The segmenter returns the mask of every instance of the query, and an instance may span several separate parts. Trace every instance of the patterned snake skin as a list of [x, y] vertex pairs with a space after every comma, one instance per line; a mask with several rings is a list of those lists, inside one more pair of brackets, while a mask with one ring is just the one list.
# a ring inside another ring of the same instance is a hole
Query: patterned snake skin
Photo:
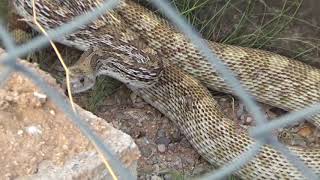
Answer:
[[[119, 61], [142, 60], [138, 62], [148, 62], [145, 57], [161, 57], [165, 67], [159, 81], [150, 88], [138, 89], [128, 86], [141, 94], [144, 99], [165, 114], [180, 126], [191, 143], [203, 157], [213, 164], [222, 165], [236, 157], [242, 152], [248, 149], [253, 140], [245, 133], [236, 133], [233, 123], [225, 118], [208, 92], [196, 81], [184, 73], [184, 70], [208, 87], [215, 90], [232, 93], [208, 62], [185, 37], [165, 21], [132, 1], [124, 0], [112, 12], [74, 33], [57, 41], [86, 51], [90, 47], [107, 47], [114, 50], [114, 52], [107, 51], [100, 53], [95, 52], [88, 58], [82, 59], [107, 59], [108, 55]], [[244, 86], [257, 100], [286, 110], [293, 111], [318, 102], [320, 98], [318, 90], [320, 79], [320, 70], [276, 54], [264, 51], [221, 44], [212, 42], [208, 42], [211, 49], [233, 71]], [[260, 154], [235, 174], [245, 179], [303, 179], [303, 175], [276, 151], [268, 146], [264, 146]], [[37, 1], [38, 20], [46, 29], [53, 28], [72, 20], [72, 18], [94, 8], [102, 0], [72, 0], [66, 1], [54, 0]], [[293, 147], [288, 147], [294, 152], [316, 173], [320, 175], [320, 149], [304, 149]], [[15, 6], [20, 15], [29, 19], [32, 13], [30, 0], [15, 0]], [[88, 67], [93, 67], [94, 71], [107, 65], [102, 62], [98, 63], [87, 63], [73, 73], [88, 73]], [[133, 70], [134, 75], [141, 75], [138, 80], [145, 81], [145, 71], [141, 73]], [[314, 115], [315, 124], [320, 126], [320, 118]], [[191, 97], [191, 102], [179, 97]], [[107, 70], [99, 73], [108, 75]], [[126, 82], [126, 80], [117, 76], [119, 80]], [[125, 57], [118, 54], [124, 54], [131, 55]], [[173, 63], [175, 66], [165, 66]], [[171, 94], [170, 98], [165, 94]], [[35, 27], [30, 21], [31, 26]]]

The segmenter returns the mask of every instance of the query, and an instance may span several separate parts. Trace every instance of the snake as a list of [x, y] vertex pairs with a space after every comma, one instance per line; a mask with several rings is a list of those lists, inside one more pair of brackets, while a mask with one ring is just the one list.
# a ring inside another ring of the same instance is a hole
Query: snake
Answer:
[[[205, 87], [218, 91], [234, 94], [233, 91], [219, 75], [217, 71], [183, 33], [179, 32], [176, 28], [167, 21], [132, 0], [121, 0], [115, 8], [87, 25], [79, 27], [77, 31], [55, 40], [61, 43], [85, 51], [83, 55], [77, 63], [70, 68], [72, 78], [71, 82], [74, 92], [82, 92], [94, 86], [96, 76], [105, 75], [113, 77], [124, 83], [132, 90], [178, 125], [189, 141], [199, 154], [212, 164], [222, 166], [238, 157], [245, 151], [249, 150], [255, 140], [249, 136], [248, 132], [238, 132], [233, 121], [227, 118], [221, 111], [217, 103]], [[320, 101], [319, 85], [320, 79], [320, 70], [303, 63], [271, 52], [260, 50], [218, 43], [205, 40], [214, 54], [227, 66], [232, 70], [243, 87], [258, 101], [289, 111], [297, 111]], [[255, 157], [234, 173], [244, 179], [306, 179], [303, 175], [286, 157], [269, 145], [264, 145]], [[89, 12], [101, 4], [103, 0], [42, 0], [35, 2], [38, 22], [46, 29], [53, 29], [73, 20], [77, 16]], [[315, 174], [320, 175], [320, 149], [288, 146]], [[17, 11], [33, 28], [38, 29], [32, 21], [32, 5], [31, 0], [15, 0], [14, 5]], [[320, 126], [320, 119], [317, 114], [311, 117], [315, 125]]]

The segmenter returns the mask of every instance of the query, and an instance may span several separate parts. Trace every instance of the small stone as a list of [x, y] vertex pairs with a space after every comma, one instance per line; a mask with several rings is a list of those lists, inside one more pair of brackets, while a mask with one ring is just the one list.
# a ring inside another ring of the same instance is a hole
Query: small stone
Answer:
[[23, 134], [23, 130], [18, 130], [17, 134], [21, 136]]
[[158, 144], [163, 144], [167, 146], [171, 143], [171, 140], [169, 138], [165, 137], [160, 137], [156, 139], [155, 143]]
[[166, 152], [166, 146], [163, 144], [159, 144], [157, 147], [159, 152], [163, 153]]
[[34, 92], [33, 95], [39, 99], [41, 103], [42, 103], [46, 102], [47, 98], [48, 97], [44, 94], [38, 92]]
[[51, 115], [55, 116], [55, 111], [53, 110], [51, 110], [49, 111]]
[[168, 145], [168, 149], [169, 151], [173, 151], [174, 153], [174, 149], [175, 150], [177, 146], [176, 143], [172, 143]]
[[246, 118], [245, 124], [249, 124], [248, 125], [252, 123], [253, 122], [253, 118], [249, 116]]
[[69, 149], [68, 145], [64, 145], [61, 147], [65, 150], [68, 150]]
[[27, 133], [28, 133], [28, 134], [33, 136], [42, 134], [41, 128], [38, 126], [29, 126], [25, 128]]

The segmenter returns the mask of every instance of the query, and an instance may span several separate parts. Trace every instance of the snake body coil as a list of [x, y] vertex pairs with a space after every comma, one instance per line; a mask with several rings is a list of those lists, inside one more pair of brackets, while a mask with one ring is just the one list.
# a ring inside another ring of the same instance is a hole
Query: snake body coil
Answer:
[[[101, 61], [109, 56], [116, 60], [114, 68], [125, 68], [128, 64], [127, 75], [132, 73], [138, 76], [141, 82], [154, 78], [156, 72], [146, 75], [148, 71], [144, 67], [139, 69], [133, 68], [131, 63], [119, 66], [118, 62], [140, 60], [147, 63], [152, 62], [148, 57], [162, 58], [165, 67], [158, 81], [141, 89], [130, 86], [133, 90], [138, 92], [143, 98], [179, 125], [191, 143], [203, 157], [213, 164], [223, 165], [247, 150], [254, 141], [245, 133], [236, 133], [233, 123], [225, 118], [206, 89], [202, 88], [200, 83], [183, 72], [187, 72], [210, 88], [220, 91], [232, 93], [230, 89], [206, 60], [193, 45], [189, 42], [185, 36], [177, 31], [165, 21], [132, 1], [123, 0], [115, 10], [65, 38], [59, 39], [60, 42], [85, 50], [91, 47], [108, 47], [115, 52], [106, 51], [98, 53], [94, 51], [89, 53], [90, 57], [83, 59], [94, 59], [103, 55], [102, 60], [92, 66], [92, 60], [74, 68], [74, 74], [81, 73], [87, 75], [92, 83], [95, 76], [101, 74], [107, 74], [126, 82], [123, 76], [115, 76], [119, 71], [110, 74], [109, 70], [102, 71], [100, 67], [107, 67], [107, 61]], [[294, 111], [315, 103], [320, 100], [319, 86], [320, 80], [320, 71], [315, 68], [273, 53], [253, 49], [208, 42], [211, 49], [230, 69], [234, 71], [244, 87], [259, 101], [287, 110]], [[261, 153], [236, 173], [245, 179], [303, 179], [302, 174], [274, 149], [268, 146], [263, 146]], [[70, 20], [74, 17], [94, 8], [101, 0], [64, 1], [56, 0], [43, 0], [36, 3], [39, 22], [47, 29], [56, 27]], [[305, 150], [300, 148], [288, 147], [294, 152], [316, 173], [320, 174], [320, 149], [311, 149]], [[15, 5], [18, 11], [23, 17], [30, 18], [32, 13], [30, 0], [16, 0]], [[319, 117], [314, 115], [315, 124], [320, 125]], [[175, 64], [168, 68], [167, 64]], [[30, 21], [30, 26], [34, 26]], [[145, 58], [144, 54], [149, 54]]]

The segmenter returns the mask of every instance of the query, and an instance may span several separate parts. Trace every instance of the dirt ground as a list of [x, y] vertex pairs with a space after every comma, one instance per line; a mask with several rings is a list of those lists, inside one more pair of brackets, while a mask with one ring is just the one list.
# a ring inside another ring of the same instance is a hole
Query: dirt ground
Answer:
[[[200, 175], [213, 169], [213, 167], [203, 160], [195, 151], [181, 132], [171, 121], [131, 92], [124, 85], [114, 88], [114, 93], [109, 96], [102, 96], [103, 100], [93, 109], [94, 113], [100, 117], [105, 119], [115, 127], [127, 133], [134, 138], [140, 150], [142, 155], [138, 164], [138, 173], [139, 179], [182, 179], [184, 175], [189, 176]], [[311, 22], [312, 26], [303, 26], [298, 22], [294, 23], [284, 32], [283, 37], [293, 37], [320, 39], [320, 14], [317, 8], [320, 5], [318, 0], [306, 0], [299, 13], [299, 17]], [[306, 147], [320, 147], [320, 132], [308, 123], [302, 123], [294, 125], [287, 129], [280, 129], [275, 132], [285, 144], [296, 145]], [[233, 120], [242, 125], [254, 125], [254, 121], [245, 108], [243, 104], [233, 97], [222, 93], [215, 93], [214, 96], [217, 100], [225, 113]], [[62, 69], [58, 62], [52, 63], [51, 58], [56, 60], [51, 50], [46, 50], [46, 61], [40, 65], [59, 80], [63, 77]], [[90, 109], [89, 104], [95, 92], [94, 90], [74, 96], [76, 103], [85, 108]], [[270, 120], [286, 113], [276, 108], [261, 104], [262, 110]], [[16, 133], [11, 136], [25, 136], [31, 138], [24, 131], [25, 127], [19, 127], [14, 123], [6, 125]], [[65, 53], [65, 59], [77, 59], [80, 53], [69, 48], [60, 46]], [[304, 44], [296, 44], [285, 41], [275, 43], [274, 47], [280, 44], [288, 49], [295, 49]], [[311, 58], [313, 60], [306, 62], [319, 67], [320, 62], [319, 51], [315, 50]], [[35, 109], [46, 110], [46, 115], [50, 114], [50, 109], [36, 98], [34, 102]], [[84, 142], [81, 146], [82, 140], [78, 139], [80, 144], [73, 152], [81, 151], [82, 148], [88, 148]], [[290, 52], [268, 47], [268, 50], [272, 50], [290, 56]], [[64, 152], [64, 148], [58, 149], [46, 149], [55, 153]], [[27, 164], [26, 170], [33, 172], [32, 165]], [[37, 147], [41, 145], [40, 141], [36, 141], [31, 145]], [[59, 157], [71, 155], [62, 153], [62, 155], [55, 157], [59, 163]], [[59, 144], [70, 143], [74, 142], [55, 141]], [[20, 152], [17, 150], [15, 151], [12, 145], [13, 150], [9, 149], [12, 154]], [[26, 91], [30, 97], [35, 98], [30, 92]], [[17, 116], [12, 112], [8, 112], [10, 116]], [[8, 168], [16, 169], [19, 164]], [[22, 135], [19, 135], [19, 130], [23, 130]], [[0, 134], [4, 128], [0, 126]], [[276, 0], [271, 3], [277, 4]], [[27, 157], [34, 157], [28, 154]], [[10, 170], [5, 173], [12, 173]], [[226, 31], [230, 28], [226, 26]], [[63, 118], [61, 118], [61, 123], [63, 122]]]

